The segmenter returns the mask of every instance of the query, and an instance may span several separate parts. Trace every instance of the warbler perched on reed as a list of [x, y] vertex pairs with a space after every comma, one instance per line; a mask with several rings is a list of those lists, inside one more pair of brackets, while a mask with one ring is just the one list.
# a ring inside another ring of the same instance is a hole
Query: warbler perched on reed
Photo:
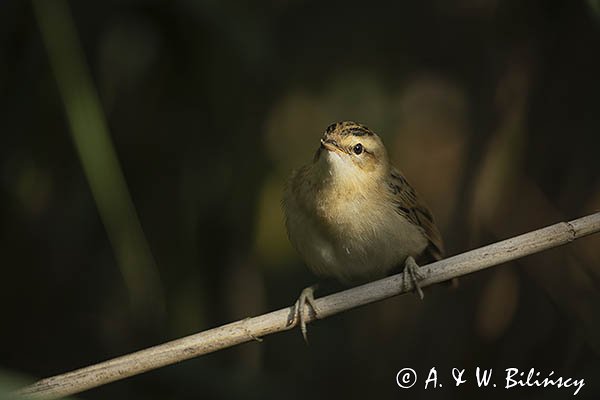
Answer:
[[[322, 278], [333, 278], [345, 284], [355, 284], [384, 277], [396, 268], [404, 268], [404, 283], [412, 282], [421, 297], [424, 297], [417, 282], [422, 278], [415, 260], [432, 261], [443, 257], [443, 243], [431, 213], [401, 173], [391, 165], [386, 149], [380, 137], [366, 127], [356, 122], [346, 121], [330, 125], [324, 132], [312, 163], [305, 165], [292, 173], [286, 186], [283, 203], [289, 239], [312, 272]], [[309, 304], [318, 316], [314, 303], [314, 286], [305, 289], [296, 303], [295, 318], [299, 318], [303, 335], [306, 340], [305, 305]]]

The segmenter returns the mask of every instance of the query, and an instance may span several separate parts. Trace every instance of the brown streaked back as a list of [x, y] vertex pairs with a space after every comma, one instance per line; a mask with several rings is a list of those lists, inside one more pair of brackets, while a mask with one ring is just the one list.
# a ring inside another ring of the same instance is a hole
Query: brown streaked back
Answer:
[[428, 245], [420, 257], [422, 262], [436, 261], [444, 257], [444, 252], [443, 241], [432, 214], [425, 204], [421, 202], [417, 194], [404, 177], [397, 169], [393, 168], [390, 174], [389, 188], [392, 194], [399, 213], [404, 216], [411, 222], [421, 228], [428, 241]]

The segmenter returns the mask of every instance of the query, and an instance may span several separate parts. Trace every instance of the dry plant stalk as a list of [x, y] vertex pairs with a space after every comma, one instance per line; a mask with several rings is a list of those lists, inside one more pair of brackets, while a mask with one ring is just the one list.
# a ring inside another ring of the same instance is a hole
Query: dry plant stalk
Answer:
[[[77, 393], [151, 370], [250, 341], [257, 340], [261, 337], [294, 328], [297, 324], [292, 306], [259, 316], [238, 321], [93, 365], [70, 372], [41, 380], [18, 391], [17, 394], [30, 398], [43, 399], [53, 399]], [[422, 267], [426, 278], [420, 282], [422, 287], [428, 286], [565, 244], [584, 236], [600, 231], [600, 212], [592, 214], [569, 222], [563, 222], [457, 255]], [[319, 320], [344, 311], [404, 293], [402, 273], [324, 297], [316, 299]], [[313, 321], [316, 317], [310, 313], [307, 322]]]

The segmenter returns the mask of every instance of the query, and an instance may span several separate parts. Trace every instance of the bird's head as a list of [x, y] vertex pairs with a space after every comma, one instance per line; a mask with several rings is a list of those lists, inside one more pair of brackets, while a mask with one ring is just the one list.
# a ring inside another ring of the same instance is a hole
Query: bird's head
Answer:
[[315, 155], [315, 164], [335, 180], [350, 183], [361, 184], [368, 180], [372, 181], [386, 176], [389, 171], [389, 162], [387, 152], [383, 143], [379, 136], [361, 124], [349, 121], [332, 124], [328, 127], [321, 138], [320, 145]]

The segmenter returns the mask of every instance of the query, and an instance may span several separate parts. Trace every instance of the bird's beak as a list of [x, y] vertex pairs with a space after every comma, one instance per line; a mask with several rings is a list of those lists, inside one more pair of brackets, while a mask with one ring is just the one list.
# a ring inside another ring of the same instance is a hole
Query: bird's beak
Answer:
[[329, 139], [323, 140], [325, 139], [321, 139], [321, 147], [329, 151], [339, 151], [341, 150], [339, 146], [335, 140]]

